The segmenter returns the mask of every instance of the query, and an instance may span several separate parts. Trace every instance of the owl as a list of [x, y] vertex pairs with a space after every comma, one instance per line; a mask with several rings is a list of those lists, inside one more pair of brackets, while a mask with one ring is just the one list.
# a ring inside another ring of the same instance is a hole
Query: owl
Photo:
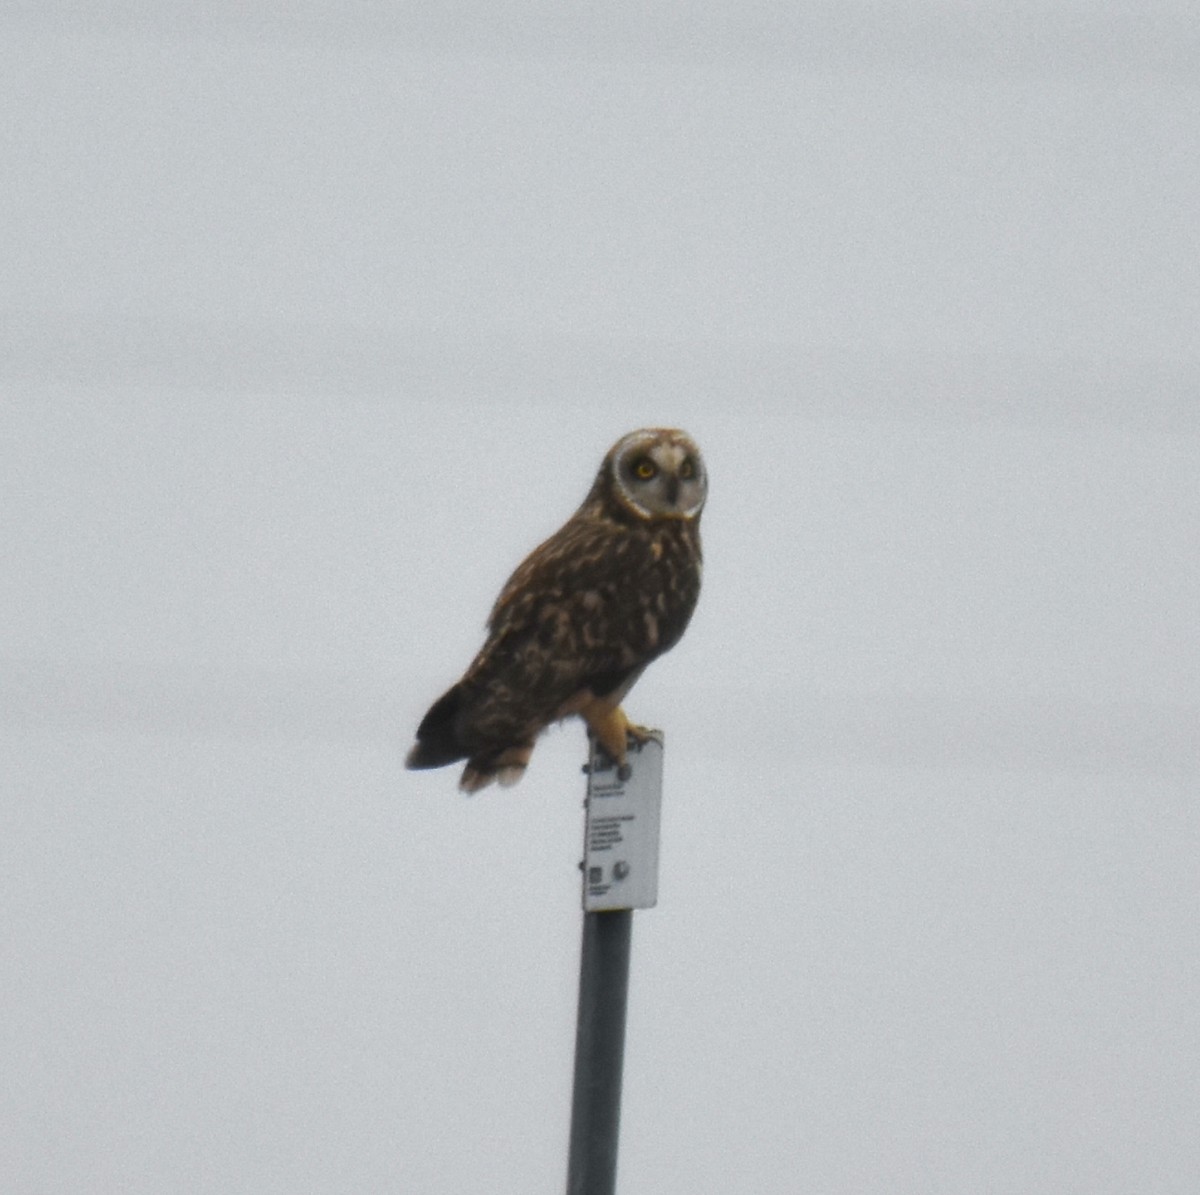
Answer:
[[628, 721], [620, 703], [651, 661], [673, 647], [685, 632], [699, 596], [702, 563], [699, 524], [707, 493], [707, 474], [697, 444], [681, 430], [649, 428], [627, 433], [607, 453], [588, 495], [573, 516], [519, 565], [499, 594], [488, 620], [486, 641], [460, 680], [433, 704], [419, 725], [406, 765], [414, 769], [435, 768], [466, 760], [459, 787], [471, 794], [498, 780], [503, 787], [517, 783], [528, 766], [537, 736], [550, 724], [578, 714], [615, 762], [624, 768], [629, 738], [644, 742], [648, 732]]

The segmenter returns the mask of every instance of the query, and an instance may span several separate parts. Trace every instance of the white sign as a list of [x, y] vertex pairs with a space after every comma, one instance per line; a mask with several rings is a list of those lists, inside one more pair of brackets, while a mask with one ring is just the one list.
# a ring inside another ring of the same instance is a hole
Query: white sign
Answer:
[[647, 743], [630, 743], [624, 776], [597, 742], [591, 740], [587, 788], [583, 874], [583, 907], [585, 912], [654, 907], [656, 903], [662, 792], [663, 734], [655, 730]]

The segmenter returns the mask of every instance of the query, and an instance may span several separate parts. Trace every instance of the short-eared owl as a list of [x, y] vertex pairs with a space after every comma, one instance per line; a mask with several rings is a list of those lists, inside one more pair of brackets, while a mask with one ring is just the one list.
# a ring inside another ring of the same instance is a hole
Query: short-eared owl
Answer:
[[513, 573], [491, 611], [486, 642], [462, 678], [431, 707], [420, 724], [406, 766], [430, 769], [466, 759], [459, 787], [473, 793], [495, 780], [510, 786], [523, 775], [539, 732], [555, 721], [578, 713], [617, 763], [625, 763], [627, 735], [644, 738], [644, 731], [629, 722], [619, 704], [650, 662], [676, 644], [686, 628], [698, 598], [701, 579], [700, 517], [707, 493], [707, 474], [696, 443], [681, 430], [652, 428], [631, 432], [611, 447], [584, 502], [562, 528], [533, 551]]

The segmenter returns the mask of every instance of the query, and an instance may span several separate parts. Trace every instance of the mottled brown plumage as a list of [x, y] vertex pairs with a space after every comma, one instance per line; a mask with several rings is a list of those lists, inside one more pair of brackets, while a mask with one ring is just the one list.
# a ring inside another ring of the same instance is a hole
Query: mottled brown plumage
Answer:
[[646, 429], [624, 436], [606, 456], [589, 494], [570, 520], [523, 561], [503, 589], [490, 614], [487, 640], [461, 680], [433, 705], [421, 723], [407, 762], [410, 768], [438, 767], [466, 758], [460, 788], [473, 793], [498, 778], [502, 785], [515, 783], [526, 767], [538, 734], [552, 722], [579, 713], [617, 761], [624, 763], [627, 734], [641, 735], [620, 710], [620, 702], [650, 662], [679, 642], [698, 599], [701, 574], [699, 520], [707, 491], [707, 478], [698, 448], [685, 433], [670, 429]]

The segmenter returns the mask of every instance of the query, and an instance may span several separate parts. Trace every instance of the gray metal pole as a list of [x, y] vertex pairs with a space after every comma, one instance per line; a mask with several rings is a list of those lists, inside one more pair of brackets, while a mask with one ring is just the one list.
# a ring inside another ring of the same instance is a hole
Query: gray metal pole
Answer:
[[613, 1195], [615, 1190], [632, 919], [632, 909], [584, 913], [567, 1195]]

